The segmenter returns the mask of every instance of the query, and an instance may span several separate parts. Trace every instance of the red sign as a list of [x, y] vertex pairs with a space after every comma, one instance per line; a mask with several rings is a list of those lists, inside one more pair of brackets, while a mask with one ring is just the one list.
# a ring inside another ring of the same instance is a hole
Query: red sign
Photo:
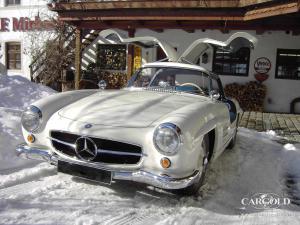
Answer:
[[[46, 20], [42, 21], [39, 17], [35, 17], [34, 21], [27, 17], [23, 17], [17, 18], [14, 17], [10, 20], [9, 18], [0, 18], [0, 32], [9, 32], [12, 28], [12, 31], [24, 31], [41, 30], [45, 30], [53, 28], [53, 23], [50, 23], [52, 22]], [[11, 25], [11, 21], [12, 19], [12, 27]]]
[[254, 64], [254, 68], [257, 73], [261, 74], [265, 74], [269, 72], [271, 68], [271, 63], [269, 59], [265, 57], [261, 57], [257, 59], [256, 60]]

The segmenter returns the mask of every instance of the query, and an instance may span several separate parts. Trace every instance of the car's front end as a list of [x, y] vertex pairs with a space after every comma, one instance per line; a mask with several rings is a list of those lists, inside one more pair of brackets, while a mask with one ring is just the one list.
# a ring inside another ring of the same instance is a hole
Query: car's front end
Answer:
[[[195, 140], [191, 137], [190, 132], [186, 126], [178, 127], [175, 123], [176, 119], [174, 117], [174, 124], [169, 121], [157, 121], [149, 125], [137, 124], [128, 124], [124, 126], [116, 124], [110, 126], [107, 124], [98, 124], [79, 121], [83, 114], [77, 119], [69, 118], [60, 110], [56, 112], [46, 121], [43, 120], [43, 111], [36, 106], [31, 106], [28, 110], [23, 113], [22, 119], [23, 133], [26, 143], [22, 144], [17, 147], [17, 152], [19, 156], [26, 158], [39, 159], [50, 162], [52, 164], [58, 166], [58, 171], [106, 183], [110, 183], [113, 180], [129, 180], [144, 183], [165, 189], [180, 189], [188, 186], [195, 182], [200, 178], [201, 172], [198, 167], [199, 162], [195, 156], [200, 153], [192, 146], [197, 144], [200, 140]], [[165, 97], [173, 94], [161, 93]], [[95, 168], [94, 172], [85, 168]]]

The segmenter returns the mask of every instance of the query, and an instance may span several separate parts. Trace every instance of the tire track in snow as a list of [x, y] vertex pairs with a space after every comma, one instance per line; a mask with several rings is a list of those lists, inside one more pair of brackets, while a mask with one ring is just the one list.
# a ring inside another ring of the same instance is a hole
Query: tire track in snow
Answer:
[[122, 214], [122, 215], [114, 217], [109, 220], [105, 222], [105, 225], [127, 225], [142, 224], [144, 225], [149, 224], [153, 224], [153, 221], [158, 220], [161, 216], [163, 214], [152, 211], [152, 213], [148, 211], [140, 212], [144, 210], [138, 210], [134, 209], [134, 211]]
[[0, 190], [6, 188], [17, 185], [29, 182], [40, 178], [43, 177], [51, 176], [56, 174], [56, 169], [53, 167], [45, 163], [41, 163], [43, 164], [40, 164], [35, 167], [29, 169], [25, 169], [8, 175], [0, 175]]

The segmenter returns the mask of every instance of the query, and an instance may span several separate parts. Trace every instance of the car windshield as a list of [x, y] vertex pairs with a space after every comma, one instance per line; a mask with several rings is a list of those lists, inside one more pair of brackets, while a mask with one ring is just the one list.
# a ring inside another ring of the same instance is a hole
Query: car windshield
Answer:
[[164, 67], [148, 67], [140, 69], [140, 70], [129, 84], [129, 88], [130, 87], [155, 88], [166, 89], [196, 94], [209, 96], [210, 91], [214, 90], [219, 92], [218, 84], [216, 80], [212, 78], [205, 73], [200, 71], [189, 69], [176, 68]]

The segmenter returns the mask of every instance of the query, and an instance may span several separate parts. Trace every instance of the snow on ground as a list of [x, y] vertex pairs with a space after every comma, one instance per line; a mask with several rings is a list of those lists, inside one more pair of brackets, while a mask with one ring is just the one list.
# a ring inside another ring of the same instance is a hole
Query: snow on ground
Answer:
[[10, 108], [17, 109], [23, 109], [30, 105], [33, 102], [39, 99], [47, 96], [52, 93], [55, 93], [55, 91], [45, 86], [38, 84], [33, 83], [24, 77], [19, 75], [11, 76], [0, 75], [0, 107]]
[[32, 165], [37, 163], [30, 161], [25, 161], [15, 156], [15, 148], [17, 144], [24, 142], [21, 132], [20, 117], [23, 109], [30, 104], [35, 101], [50, 94], [55, 93], [55, 91], [47, 87], [37, 84], [33, 83], [29, 81], [25, 78], [20, 76], [8, 76], [0, 75], [0, 174], [5, 173], [13, 168], [16, 169], [21, 167], [21, 168]]
[[[206, 183], [201, 189], [199, 197], [180, 197], [146, 185], [128, 182], [116, 182], [109, 186], [86, 181], [81, 179], [62, 174], [56, 174], [55, 168], [44, 163], [38, 165], [34, 167], [21, 170], [0, 176], [0, 224], [74, 224], [83, 225], [106, 224], [185, 224], [263, 224], [299, 224], [300, 216], [300, 145], [290, 144], [283, 146], [270, 138], [265, 134], [241, 128], [239, 129], [237, 146], [232, 150], [224, 152], [217, 161], [212, 164], [208, 172]], [[257, 193], [272, 193], [291, 199], [291, 204], [277, 209], [261, 210], [240, 204], [242, 198], [249, 197]]]
[[[151, 187], [142, 184], [127, 182], [114, 182], [111, 186], [103, 185], [62, 174], [57, 174], [55, 168], [45, 163], [35, 164], [20, 165], [29, 161], [18, 159], [14, 156], [13, 151], [16, 143], [23, 142], [19, 127], [20, 111], [16, 110], [21, 108], [25, 105], [11, 97], [12, 104], [7, 100], [3, 106], [16, 109], [0, 108], [0, 224], [10, 225], [15, 224], [64, 224], [87, 225], [106, 224], [110, 225], [119, 224], [163, 224], [182, 224], [186, 225], [203, 224], [241, 224], [250, 225], [285, 224], [298, 225], [300, 220], [300, 144], [287, 144], [283, 146], [277, 142], [278, 137], [271, 131], [264, 133], [260, 133], [246, 129], [239, 128], [237, 144], [233, 150], [226, 151], [210, 166], [205, 185], [201, 188], [199, 197], [182, 197]], [[258, 193], [271, 193], [291, 199], [291, 204], [274, 209], [264, 210], [241, 204], [242, 198], [248, 198]], [[39, 96], [39, 85], [31, 91]], [[21, 93], [17, 94], [12, 93], [6, 97], [14, 96], [22, 98]], [[3, 97], [3, 86], [0, 90], [0, 101]], [[8, 82], [14, 84], [13, 80]]]
[[[34, 167], [25, 169], [0, 176], [0, 224], [74, 224], [83, 225], [106, 224], [185, 224], [250, 224], [299, 224], [300, 218], [299, 206], [300, 202], [300, 145], [290, 144], [283, 146], [265, 134], [241, 128], [239, 129], [237, 146], [232, 150], [224, 152], [217, 161], [212, 164], [207, 175], [206, 184], [201, 188], [199, 197], [180, 197], [146, 185], [128, 182], [116, 182], [109, 186], [86, 181], [81, 179], [62, 174], [56, 174], [56, 169], [43, 163]], [[261, 210], [240, 204], [242, 198], [249, 197], [257, 193], [271, 193], [290, 198], [292, 202], [287, 206], [282, 206], [277, 209]]]

